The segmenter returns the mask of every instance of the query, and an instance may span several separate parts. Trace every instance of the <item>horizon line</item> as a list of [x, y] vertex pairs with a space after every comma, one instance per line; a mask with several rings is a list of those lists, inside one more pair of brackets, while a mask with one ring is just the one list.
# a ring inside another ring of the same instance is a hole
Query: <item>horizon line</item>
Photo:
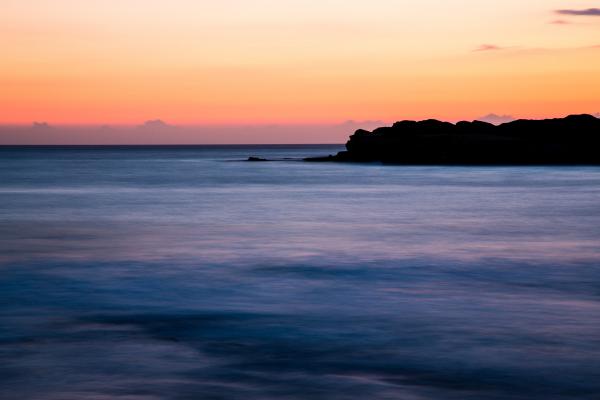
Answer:
[[296, 146], [306, 147], [311, 146], [344, 146], [346, 143], [233, 143], [213, 144], [191, 143], [171, 144], [167, 143], [163, 144], [149, 143], [148, 144], [138, 143], [122, 144], [115, 143], [111, 144], [0, 144], [0, 148], [11, 147], [92, 147], [195, 147], [237, 147], [275, 146], [279, 147]]

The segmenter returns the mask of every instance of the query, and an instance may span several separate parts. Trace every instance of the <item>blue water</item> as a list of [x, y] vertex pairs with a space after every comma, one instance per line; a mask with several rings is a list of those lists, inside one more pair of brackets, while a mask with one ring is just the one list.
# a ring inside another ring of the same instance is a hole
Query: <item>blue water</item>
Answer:
[[[0, 148], [0, 399], [184, 400], [195, 399], [600, 399], [600, 167], [414, 167], [303, 163], [297, 158], [335, 153], [339, 146], [303, 146], [237, 147]], [[241, 162], [250, 155], [287, 160], [267, 163]]]

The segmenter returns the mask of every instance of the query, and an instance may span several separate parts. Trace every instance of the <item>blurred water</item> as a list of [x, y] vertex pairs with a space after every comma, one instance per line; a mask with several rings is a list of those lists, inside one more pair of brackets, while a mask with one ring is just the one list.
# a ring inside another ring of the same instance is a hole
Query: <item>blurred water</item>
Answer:
[[[600, 167], [454, 168], [304, 163], [297, 158], [335, 153], [337, 146], [233, 146], [229, 147], [150, 147], [0, 148], [0, 399], [483, 399], [598, 399], [600, 395]], [[242, 162], [249, 155], [289, 160], [265, 163]]]

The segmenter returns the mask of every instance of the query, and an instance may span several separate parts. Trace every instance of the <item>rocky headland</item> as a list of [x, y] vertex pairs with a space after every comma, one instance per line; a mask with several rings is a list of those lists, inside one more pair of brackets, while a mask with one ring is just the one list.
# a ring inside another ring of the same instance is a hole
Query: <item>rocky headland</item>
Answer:
[[390, 127], [381, 127], [373, 131], [359, 130], [352, 135], [346, 145], [346, 151], [325, 157], [309, 158], [305, 161], [322, 162], [376, 162], [411, 165], [556, 165], [565, 164], [600, 165], [600, 118], [585, 114], [556, 119], [534, 120], [518, 120], [496, 126], [489, 123], [479, 121], [451, 123], [434, 120], [396, 122]]

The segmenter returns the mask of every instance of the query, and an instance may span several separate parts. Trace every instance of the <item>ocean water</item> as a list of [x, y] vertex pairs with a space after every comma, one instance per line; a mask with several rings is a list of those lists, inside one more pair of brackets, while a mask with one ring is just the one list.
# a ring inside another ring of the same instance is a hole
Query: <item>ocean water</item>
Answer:
[[[0, 148], [0, 399], [98, 400], [285, 399], [600, 399], [600, 167], [411, 167], [298, 162], [298, 158], [335, 153], [340, 146], [263, 146], [201, 147], [68, 147]], [[276, 162], [252, 163], [241, 161], [251, 155], [281, 160]]]

